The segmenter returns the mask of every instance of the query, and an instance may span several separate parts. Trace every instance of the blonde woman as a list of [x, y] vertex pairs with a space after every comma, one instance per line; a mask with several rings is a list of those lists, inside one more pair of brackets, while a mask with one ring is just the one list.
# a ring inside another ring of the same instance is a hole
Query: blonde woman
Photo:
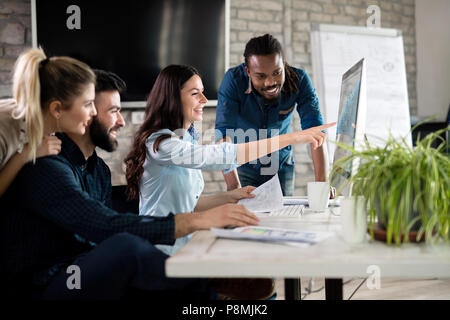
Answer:
[[39, 49], [29, 49], [21, 54], [16, 62], [13, 77], [13, 99], [0, 100], [0, 197], [2, 196], [23, 166], [28, 162], [40, 157], [59, 154], [61, 147], [61, 141], [53, 135], [56, 131], [84, 134], [89, 120], [97, 114], [93, 103], [95, 96], [95, 75], [89, 66], [75, 59], [67, 57], [57, 57], [47, 58], [43, 50]]

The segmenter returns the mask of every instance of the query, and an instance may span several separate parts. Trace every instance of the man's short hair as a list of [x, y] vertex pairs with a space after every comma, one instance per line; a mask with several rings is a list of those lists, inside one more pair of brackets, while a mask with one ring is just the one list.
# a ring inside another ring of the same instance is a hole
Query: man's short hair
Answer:
[[114, 73], [102, 70], [94, 69], [94, 72], [96, 76], [96, 84], [95, 89], [96, 93], [107, 91], [117, 91], [122, 94], [126, 89], [126, 84], [119, 76]]
[[276, 53], [280, 54], [284, 60], [284, 56], [281, 44], [276, 38], [269, 34], [265, 34], [265, 35], [257, 37], [252, 38], [246, 45], [244, 55], [245, 63], [248, 67], [249, 62], [249, 58], [254, 55], [270, 55]]
[[249, 61], [250, 57], [254, 55], [258, 56], [263, 55], [279, 54], [283, 58], [284, 66], [285, 66], [286, 80], [282, 90], [289, 95], [297, 94], [299, 90], [298, 87], [299, 75], [291, 68], [284, 58], [283, 50], [280, 42], [276, 38], [269, 34], [264, 35], [259, 37], [255, 37], [250, 40], [246, 45], [244, 55], [245, 61], [245, 65], [249, 68]]

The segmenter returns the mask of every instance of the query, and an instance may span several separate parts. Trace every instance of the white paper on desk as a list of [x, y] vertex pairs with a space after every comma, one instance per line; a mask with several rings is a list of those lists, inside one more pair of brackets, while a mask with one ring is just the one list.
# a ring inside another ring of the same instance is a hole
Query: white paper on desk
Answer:
[[254, 190], [252, 193], [256, 197], [249, 199], [243, 199], [237, 202], [238, 204], [243, 205], [250, 211], [255, 212], [268, 212], [281, 209], [283, 208], [283, 196], [281, 187], [277, 174], [272, 179], [263, 184]]
[[[285, 198], [283, 199], [283, 203], [286, 207], [286, 205], [300, 205], [309, 206], [308, 199], [304, 198]], [[330, 199], [329, 202], [328, 206], [330, 207], [331, 206], [336, 207], [340, 206], [340, 200], [338, 199]]]
[[288, 229], [274, 228], [254, 226], [249, 226], [247, 227], [242, 227], [229, 230], [230, 229], [221, 229], [211, 228], [211, 232], [215, 235], [219, 237], [237, 239], [244, 239], [265, 241], [286, 242], [290, 242], [288, 241], [314, 244], [320, 242], [332, 236], [335, 233], [329, 232], [314, 232], [300, 231]]
[[286, 207], [286, 205], [301, 205], [308, 206], [308, 199], [302, 198], [285, 198], [283, 199], [283, 203]]

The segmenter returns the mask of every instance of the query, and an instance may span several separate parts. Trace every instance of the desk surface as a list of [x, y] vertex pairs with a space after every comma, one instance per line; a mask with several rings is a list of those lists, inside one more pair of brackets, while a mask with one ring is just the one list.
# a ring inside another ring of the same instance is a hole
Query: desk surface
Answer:
[[217, 238], [209, 231], [200, 231], [195, 233], [188, 243], [166, 262], [166, 272], [169, 277], [281, 277], [286, 278], [309, 277], [341, 278], [346, 277], [366, 277], [374, 273], [368, 266], [379, 266], [380, 277], [416, 278], [429, 277], [450, 278], [450, 244], [440, 244], [432, 247], [425, 244], [408, 244], [397, 247], [368, 239], [366, 243], [358, 245], [352, 245], [346, 244], [340, 234], [341, 230], [339, 213], [339, 209], [335, 208], [332, 215], [328, 210], [322, 213], [313, 213], [307, 209], [301, 218], [285, 218], [273, 217], [261, 218], [261, 226], [288, 228], [307, 231], [333, 231], [336, 235], [320, 243], [309, 246], [303, 244], [287, 243], [275, 243], [241, 240], [221, 239]]

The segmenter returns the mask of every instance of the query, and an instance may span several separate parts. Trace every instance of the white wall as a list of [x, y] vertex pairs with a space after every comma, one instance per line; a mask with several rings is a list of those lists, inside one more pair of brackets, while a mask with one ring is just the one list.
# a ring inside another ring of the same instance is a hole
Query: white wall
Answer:
[[433, 115], [440, 115], [436, 121], [445, 121], [450, 101], [450, 0], [416, 0], [416, 22], [417, 56], [417, 84], [418, 106], [418, 117], [425, 117]]

